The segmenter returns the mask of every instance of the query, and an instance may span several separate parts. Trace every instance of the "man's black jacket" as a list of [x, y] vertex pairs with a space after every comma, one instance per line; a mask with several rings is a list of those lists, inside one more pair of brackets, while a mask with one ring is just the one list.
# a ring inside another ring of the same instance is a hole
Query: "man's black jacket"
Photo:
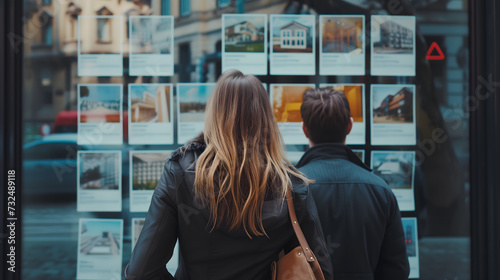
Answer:
[[316, 145], [307, 151], [296, 166], [309, 178], [316, 181], [310, 187], [315, 201], [332, 262], [335, 280], [370, 280], [374, 279], [387, 280], [408, 279], [409, 269], [404, 236], [399, 208], [395, 197], [391, 190], [383, 180], [371, 172], [347, 146], [340, 144], [329, 143]]

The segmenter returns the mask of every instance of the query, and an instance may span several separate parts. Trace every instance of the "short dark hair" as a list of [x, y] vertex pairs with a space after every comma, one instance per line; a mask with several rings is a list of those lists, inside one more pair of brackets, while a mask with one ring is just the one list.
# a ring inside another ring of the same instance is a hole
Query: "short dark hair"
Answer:
[[340, 143], [344, 142], [347, 134], [351, 115], [348, 101], [344, 93], [330, 88], [318, 88], [316, 89], [310, 89], [305, 92], [303, 96], [303, 102], [300, 109], [303, 121], [309, 135], [309, 139], [315, 144], [326, 143], [331, 142]]

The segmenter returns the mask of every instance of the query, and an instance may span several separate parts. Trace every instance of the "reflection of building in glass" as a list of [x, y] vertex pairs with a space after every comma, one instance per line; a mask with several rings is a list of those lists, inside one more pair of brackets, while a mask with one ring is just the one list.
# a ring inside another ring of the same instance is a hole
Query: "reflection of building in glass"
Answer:
[[[174, 61], [176, 70], [171, 80], [172, 83], [202, 81], [202, 76], [206, 77], [207, 82], [214, 82], [221, 73], [220, 53], [221, 49], [221, 13], [234, 13], [234, 6], [217, 6], [218, 1], [192, 0], [173, 1], [157, 0], [135, 0], [131, 1], [101, 0], [79, 0], [53, 1], [43, 6], [40, 1], [28, 0], [26, 8], [26, 25], [30, 31], [30, 40], [25, 40], [26, 58], [33, 67], [25, 67], [25, 90], [31, 97], [24, 100], [26, 118], [48, 123], [52, 123], [61, 110], [77, 111], [77, 83], [113, 83], [124, 84], [127, 76], [119, 77], [77, 77], [78, 33], [78, 16], [86, 16], [112, 15], [114, 17], [122, 16], [121, 20], [117, 18], [99, 23], [95, 17], [88, 22], [82, 17], [84, 28], [81, 34], [83, 53], [93, 53], [100, 54], [119, 53], [123, 48], [123, 55], [126, 61], [130, 51], [129, 32], [130, 15], [170, 15], [174, 17], [175, 32], [172, 36], [175, 48], [169, 52], [175, 52]], [[245, 3], [245, 12], [267, 14], [280, 13], [285, 5], [283, 1], [259, 0]], [[163, 45], [172, 46], [161, 38], [168, 34], [162, 31], [157, 40]], [[206, 74], [200, 70], [206, 65]], [[196, 63], [203, 57], [203, 63]], [[161, 24], [155, 28], [163, 28]], [[107, 43], [98, 43], [103, 41], [110, 41]], [[118, 32], [122, 28], [123, 33]]]
[[390, 20], [380, 24], [380, 41], [373, 44], [375, 48], [374, 51], [377, 52], [384, 52], [384, 49], [392, 50], [398, 53], [412, 53], [413, 49], [413, 30], [402, 26]]
[[133, 166], [133, 190], [153, 190], [156, 186], [162, 174], [164, 166], [164, 161], [166, 157], [166, 154], [160, 154], [144, 153], [142, 154], [136, 153], [132, 156]]
[[244, 21], [225, 28], [225, 40], [226, 44], [236, 44], [240, 42], [263, 41], [264, 39], [263, 29], [258, 28], [252, 23], [248, 21]]
[[274, 86], [273, 93], [273, 109], [275, 117], [278, 122], [301, 122], [302, 120], [300, 112], [300, 108], [302, 104], [302, 99], [303, 95], [306, 90], [312, 88], [307, 86]]
[[358, 49], [358, 53], [362, 51], [362, 46], [363, 42], [361, 41], [362, 31], [362, 18], [357, 19], [339, 18], [325, 18], [323, 25], [323, 32], [322, 36], [323, 52], [351, 52]]
[[398, 92], [394, 95], [389, 95], [383, 99], [379, 106], [373, 110], [374, 118], [374, 122], [396, 122], [400, 121], [409, 122], [413, 122], [413, 92], [409, 88], [405, 87]]
[[165, 86], [158, 86], [156, 90], [156, 96], [146, 91], [142, 93], [142, 98], [138, 99], [133, 99], [131, 102], [131, 122], [169, 122], [170, 117], [169, 112], [169, 95]]
[[299, 23], [293, 20], [291, 23], [285, 25], [280, 28], [280, 47], [283, 49], [306, 49], [310, 32], [310, 28]]
[[135, 53], [160, 54], [170, 54], [171, 34], [170, 18], [147, 17], [143, 18], [140, 18], [134, 18], [134, 21], [130, 23], [132, 26], [132, 52]]
[[117, 162], [117, 158], [115, 154], [84, 153], [86, 154], [82, 154], [81, 164], [80, 185], [81, 189], [118, 189], [119, 178]]
[[399, 156], [395, 154], [380, 154], [378, 155], [374, 155], [374, 161], [375, 163], [373, 171], [374, 173], [384, 179], [391, 188], [411, 188], [413, 172], [413, 163], [408, 161], [403, 157]]

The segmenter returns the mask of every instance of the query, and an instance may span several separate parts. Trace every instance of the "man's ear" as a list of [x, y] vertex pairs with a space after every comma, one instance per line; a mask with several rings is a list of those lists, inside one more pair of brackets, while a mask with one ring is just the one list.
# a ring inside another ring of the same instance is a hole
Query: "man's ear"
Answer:
[[301, 121], [302, 129], [307, 139], [308, 138], [309, 140], [309, 135], [306, 127], [304, 123], [302, 122]]
[[351, 116], [350, 119], [347, 130], [346, 136], [349, 135], [352, 129], [353, 125], [353, 119]]

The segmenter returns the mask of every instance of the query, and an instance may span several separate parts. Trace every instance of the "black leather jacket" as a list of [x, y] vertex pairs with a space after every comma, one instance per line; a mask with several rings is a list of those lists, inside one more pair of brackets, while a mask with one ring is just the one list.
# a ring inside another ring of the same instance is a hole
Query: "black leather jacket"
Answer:
[[323, 227], [324, 235], [328, 243], [333, 245], [330, 251], [335, 280], [407, 280], [409, 273], [409, 267], [404, 234], [400, 213], [396, 198], [391, 190], [383, 180], [371, 172], [347, 146], [341, 144], [330, 143], [316, 145], [307, 151], [296, 166], [309, 178], [316, 181], [310, 187], [318, 209], [318, 213]]
[[[130, 262], [125, 271], [125, 279], [191, 279], [195, 280], [212, 279], [239, 279], [258, 280], [270, 279], [270, 264], [277, 259], [281, 249], [290, 250], [298, 245], [290, 221], [285, 201], [269, 200], [264, 202], [263, 211], [263, 224], [268, 236], [249, 238], [243, 230], [230, 231], [222, 228], [212, 230], [208, 225], [209, 215], [208, 211], [194, 202], [193, 189], [195, 164], [198, 157], [204, 150], [204, 143], [194, 142], [184, 151], [178, 150], [172, 153], [166, 162], [163, 174], [155, 190], [142, 232], [134, 249]], [[308, 241], [320, 263], [326, 279], [333, 279], [332, 266], [323, 237], [314, 202], [307, 186], [297, 184], [294, 188], [294, 204], [299, 222]], [[174, 278], [168, 273], [165, 267], [171, 256], [178, 237], [180, 251], [179, 266]]]

